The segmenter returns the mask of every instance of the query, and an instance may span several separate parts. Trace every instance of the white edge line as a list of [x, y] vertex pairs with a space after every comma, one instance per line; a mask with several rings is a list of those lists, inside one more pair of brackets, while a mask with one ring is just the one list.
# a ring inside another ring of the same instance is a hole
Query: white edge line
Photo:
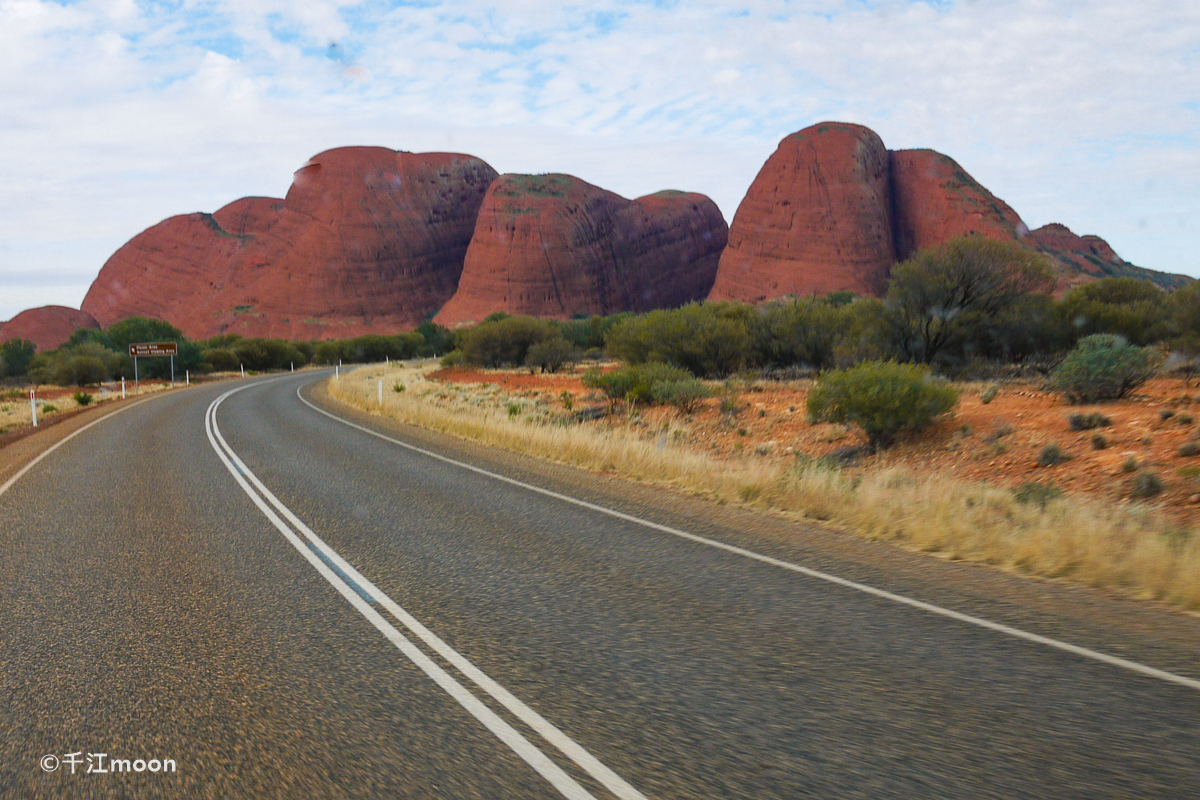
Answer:
[[213, 423], [215, 435], [240, 471], [269, 503], [332, 562], [415, 635], [498, 702], [622, 800], [648, 800], [643, 794], [567, 735], [492, 679], [406, 611], [345, 560], [287, 508], [249, 469], [222, 437], [216, 422], [214, 408]]
[[780, 568], [944, 617], [1066, 652], [1177, 685], [1200, 691], [1200, 680], [1182, 676], [1133, 661], [984, 619], [840, 577], [650, 521], [498, 474], [439, 454], [391, 437], [337, 416], [313, 404], [303, 397], [298, 386], [295, 394], [308, 407], [336, 421], [409, 450], [517, 487], [616, 518]]
[[150, 397], [132, 403], [110, 412], [74, 431], [47, 449], [31, 460], [3, 484], [0, 487], [0, 495], [4, 494], [20, 478], [41, 461], [63, 445], [90, 428], [116, 415], [154, 399], [158, 397]]
[[[246, 477], [261, 485], [221, 436], [216, 421], [216, 409], [226, 397], [249, 387], [245, 386], [225, 393], [211, 404], [206, 415], [206, 433], [214, 450], [234, 479], [267, 518], [317, 571], [357, 610], [422, 671], [560, 792], [571, 800], [596, 800], [593, 796], [515, 729], [492, 711], [410, 641], [376, 611], [305, 544], [255, 492], [247, 482]], [[311, 533], [310, 538], [354, 580], [362, 580], [365, 589], [378, 597], [386, 597]], [[301, 522], [302, 530], [310, 533]], [[285, 511], [288, 516], [294, 518], [290, 511]]]

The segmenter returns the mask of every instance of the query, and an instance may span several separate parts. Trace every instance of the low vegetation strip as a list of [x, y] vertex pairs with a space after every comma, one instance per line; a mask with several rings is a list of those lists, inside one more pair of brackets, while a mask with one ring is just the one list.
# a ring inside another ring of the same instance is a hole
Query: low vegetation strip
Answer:
[[692, 448], [666, 432], [616, 426], [605, 416], [594, 419], [583, 409], [567, 414], [489, 384], [453, 385], [428, 379], [434, 365], [374, 365], [357, 369], [330, 383], [330, 396], [360, 410], [516, 452], [705, 496], [721, 503], [737, 503], [804, 518], [832, 522], [853, 533], [952, 558], [985, 563], [1028, 574], [1114, 588], [1188, 609], [1200, 608], [1200, 539], [1147, 504], [1115, 505], [1077, 497], [1049, 495], [1034, 502], [1003, 488], [933, 476], [919, 476], [902, 467], [887, 467], [852, 476], [821, 462], [776, 463], [753, 458], [719, 458]]

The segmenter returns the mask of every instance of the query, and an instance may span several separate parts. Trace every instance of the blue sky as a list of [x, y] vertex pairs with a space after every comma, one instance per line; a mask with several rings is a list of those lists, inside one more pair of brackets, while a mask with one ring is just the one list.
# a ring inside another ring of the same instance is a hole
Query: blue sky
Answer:
[[283, 196], [296, 167], [324, 148], [358, 144], [471, 153], [503, 172], [567, 172], [629, 197], [669, 188], [706, 192], [730, 221], [751, 180], [784, 135], [824, 119], [852, 121], [874, 128], [890, 148], [931, 147], [952, 156], [1034, 227], [1053, 221], [1105, 237], [1123, 257], [1142, 266], [1200, 276], [1200, 8], [1194, 0], [1056, 0], [667, 2], [390, 2], [181, 0], [177, 2], [0, 0], [0, 179], [0, 320], [37, 304], [77, 305], [106, 258], [128, 239], [169, 215], [216, 208], [244, 194]]

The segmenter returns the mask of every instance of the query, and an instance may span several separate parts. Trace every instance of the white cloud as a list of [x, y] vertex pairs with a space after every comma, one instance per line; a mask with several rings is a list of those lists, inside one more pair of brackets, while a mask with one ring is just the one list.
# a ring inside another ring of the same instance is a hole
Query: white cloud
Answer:
[[564, 171], [630, 196], [668, 187], [708, 192], [730, 218], [755, 173], [783, 135], [824, 118], [869, 124], [890, 147], [932, 147], [952, 156], [1035, 226], [1055, 220], [1106, 237], [1123, 256], [1147, 267], [1200, 274], [1200, 75], [1200, 5], [1180, 0], [999, 1], [953, 3], [753, 0], [736, 9], [719, 2], [660, 3], [607, 0], [576, 7], [543, 0], [496, 6], [474, 1], [394, 4], [272, 0], [186, 0], [181, 11], [129, 0], [86, 0], [68, 5], [38, 0], [0, 0], [0, 143], [6, 155], [5, 192], [0, 197], [0, 320], [35, 302], [79, 303], [83, 291], [8, 276], [44, 273], [92, 274], [123, 241], [168, 215], [218, 207], [243, 194], [282, 194], [295, 167], [322, 148], [372, 143], [413, 150], [452, 149], [480, 155], [502, 171]]

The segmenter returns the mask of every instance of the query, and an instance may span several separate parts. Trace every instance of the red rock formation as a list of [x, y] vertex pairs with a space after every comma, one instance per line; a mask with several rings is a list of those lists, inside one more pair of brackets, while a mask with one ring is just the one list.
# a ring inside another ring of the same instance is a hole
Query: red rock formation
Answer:
[[977, 182], [954, 160], [936, 151], [924, 149], [892, 151], [890, 155], [897, 258], [904, 260], [919, 250], [937, 246], [952, 239], [975, 234], [1008, 241], [1020, 239], [1028, 230], [1015, 211]]
[[33, 341], [39, 351], [55, 349], [65, 343], [77, 329], [99, 329], [100, 326], [92, 316], [84, 312], [66, 307], [51, 305], [26, 310], [21, 312], [8, 321], [0, 324], [0, 342], [6, 342], [13, 339], [23, 339]]
[[1176, 288], [1192, 281], [1188, 276], [1167, 274], [1139, 267], [1123, 260], [1104, 239], [1093, 235], [1078, 236], [1065, 226], [1058, 223], [1051, 223], [1030, 232], [1026, 242], [1055, 260], [1060, 276], [1060, 291], [1087, 282], [1108, 277], [1134, 277], [1149, 280], [1165, 288]]
[[176, 216], [138, 235], [108, 260], [85, 298], [83, 308], [105, 325], [134, 314], [162, 318], [177, 326], [192, 339], [230, 332], [251, 336], [323, 339], [412, 328], [439, 308], [453, 295], [484, 191], [497, 173], [484, 162], [471, 156], [441, 153], [413, 154], [372, 147], [349, 147], [322, 152], [298, 170], [286, 199], [242, 198], [212, 214]]
[[861, 126], [842, 123], [821, 123], [786, 137], [759, 172], [738, 209], [729, 231], [729, 243], [722, 257], [711, 299], [756, 302], [783, 295], [809, 295], [847, 289], [863, 294], [881, 293], [895, 258], [887, 150], [875, 132]]
[[467, 254], [457, 293], [433, 319], [447, 327], [477, 322], [496, 311], [561, 319], [577, 316], [671, 307], [704, 298], [712, 284], [729, 231], [717, 206], [704, 195], [666, 191], [631, 201], [568, 175], [502, 175], [488, 189]]

